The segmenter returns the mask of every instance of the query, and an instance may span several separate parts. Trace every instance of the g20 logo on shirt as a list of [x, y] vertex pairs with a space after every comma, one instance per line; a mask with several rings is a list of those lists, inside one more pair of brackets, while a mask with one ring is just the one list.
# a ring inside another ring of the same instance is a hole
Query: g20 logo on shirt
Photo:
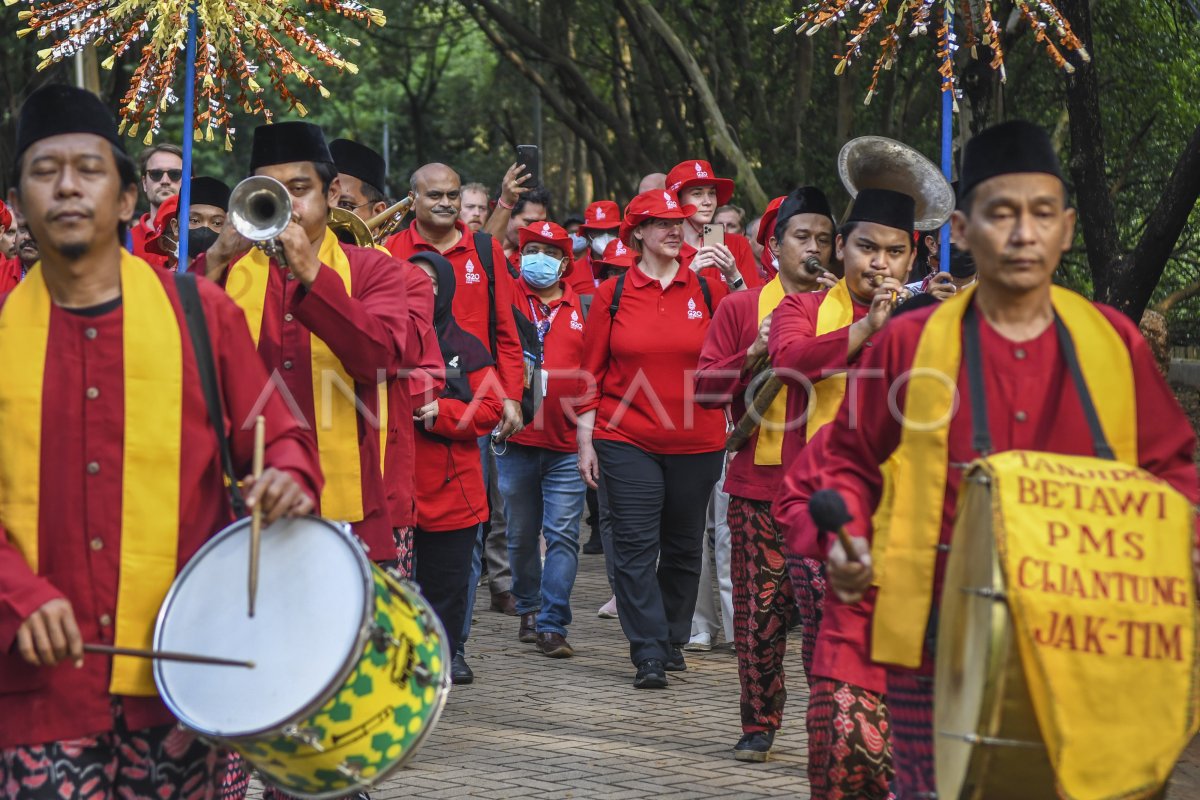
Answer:
[[570, 328], [574, 330], [583, 331], [583, 325], [576, 310], [572, 310], [570, 320]]
[[476, 272], [475, 266], [472, 260], [468, 259], [465, 265], [465, 284], [479, 284], [481, 281], [481, 275]]
[[688, 309], [687, 316], [689, 320], [699, 320], [703, 318], [703, 314], [697, 308], [694, 298], [688, 300]]

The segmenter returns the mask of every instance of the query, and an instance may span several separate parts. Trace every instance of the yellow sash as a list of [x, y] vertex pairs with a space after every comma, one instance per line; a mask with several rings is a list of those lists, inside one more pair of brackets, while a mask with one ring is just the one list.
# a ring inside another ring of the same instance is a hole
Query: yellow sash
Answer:
[[[946, 486], [949, 424], [957, 407], [957, 383], [961, 361], [961, 321], [974, 296], [975, 286], [943, 303], [930, 317], [921, 334], [910, 373], [901, 440], [894, 457], [892, 512], [882, 561], [888, 577], [880, 587], [873, 620], [872, 658], [876, 661], [914, 668], [919, 667], [930, 608]], [[1084, 297], [1056, 286], [1051, 295], [1054, 308], [1076, 343], [1081, 368], [1106, 436], [1119, 462], [1137, 465], [1136, 404], [1131, 360], [1124, 342], [1100, 312]]]
[[[813, 388], [813, 396], [810, 401], [806, 427], [806, 440], [810, 441], [821, 428], [835, 419], [846, 391], [847, 377], [844, 371], [818, 381]], [[816, 330], [816, 337], [848, 327], [853, 321], [853, 300], [843, 278], [829, 292], [819, 306]]]
[[[1191, 562], [1195, 519], [1189, 502], [1181, 493], [1143, 470], [1095, 458], [1011, 450], [979, 461], [973, 468], [989, 475], [994, 533], [1017, 643], [1033, 706], [1063, 798], [1071, 800], [1111, 800], [1150, 796], [1163, 786], [1183, 750], [1197, 731], [1197, 620]], [[980, 535], [981, 531], [958, 525], [955, 536]], [[973, 483], [966, 491], [980, 491]]]
[[[782, 464], [782, 445], [786, 426], [787, 388], [785, 384], [763, 415], [759, 428], [754, 457], [754, 465], [777, 466]], [[760, 327], [765, 318], [775, 310], [786, 295], [785, 291], [777, 275], [762, 288], [758, 301], [757, 320]]]
[[[116, 646], [149, 649], [158, 610], [176, 574], [179, 526], [182, 392], [182, 342], [178, 318], [159, 278], [147, 263], [122, 250], [120, 269], [123, 310], [124, 427], [119, 578], [115, 628]], [[0, 450], [0, 521], [34, 573], [39, 571], [39, 506], [43, 394], [52, 303], [38, 264], [9, 296], [0, 315], [0, 363], [5, 365], [4, 381], [0, 381], [0, 431], [4, 432], [6, 446]], [[110, 692], [121, 695], [154, 696], [156, 692], [149, 660], [117, 657], [113, 661]], [[81, 532], [54, 532], [50, 536], [67, 537]]]
[[[327, 344], [318, 337], [310, 334], [311, 366], [315, 419], [310, 421], [316, 434], [321, 467], [326, 481], [321, 497], [321, 514], [332, 519], [354, 522], [364, 519], [357, 411], [353, 396], [354, 382]], [[251, 334], [257, 347], [259, 341], [271, 265], [266, 255], [255, 247], [231, 267], [227, 282], [230, 294], [245, 313]], [[351, 294], [351, 273], [349, 261], [332, 231], [327, 230], [318, 255], [320, 263], [332, 269], [344, 284], [347, 294]], [[381, 408], [386, 408], [386, 386], [380, 386]], [[381, 425], [381, 441], [386, 435], [386, 425]]]

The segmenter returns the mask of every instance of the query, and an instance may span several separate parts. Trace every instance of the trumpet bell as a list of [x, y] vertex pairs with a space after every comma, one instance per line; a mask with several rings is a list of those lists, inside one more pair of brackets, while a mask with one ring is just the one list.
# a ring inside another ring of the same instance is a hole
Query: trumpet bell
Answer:
[[229, 220], [239, 234], [254, 242], [264, 242], [276, 239], [289, 226], [292, 215], [292, 205], [290, 195], [281, 182], [266, 176], [255, 176], [245, 179], [236, 185], [229, 198]]
[[342, 208], [334, 206], [329, 209], [329, 214], [327, 225], [341, 242], [362, 247], [370, 247], [374, 242], [374, 237], [368, 224], [352, 212]]
[[853, 199], [864, 188], [892, 190], [910, 195], [915, 199], [915, 228], [924, 231], [938, 229], [949, 219], [955, 207], [955, 195], [953, 189], [937, 166], [914, 148], [889, 138], [877, 136], [863, 136], [848, 141], [842, 148], [838, 157], [838, 172], [843, 184]]

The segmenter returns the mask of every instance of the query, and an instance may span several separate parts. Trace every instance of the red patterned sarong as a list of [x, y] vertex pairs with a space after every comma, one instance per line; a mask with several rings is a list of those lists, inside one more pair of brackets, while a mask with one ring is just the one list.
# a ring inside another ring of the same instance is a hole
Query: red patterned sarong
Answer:
[[889, 798], [889, 783], [892, 777], [891, 729], [888, 707], [881, 695], [848, 683], [818, 677], [811, 685], [807, 722], [809, 738], [809, 755], [808, 770], [813, 800], [841, 800], [851, 798], [882, 800]]

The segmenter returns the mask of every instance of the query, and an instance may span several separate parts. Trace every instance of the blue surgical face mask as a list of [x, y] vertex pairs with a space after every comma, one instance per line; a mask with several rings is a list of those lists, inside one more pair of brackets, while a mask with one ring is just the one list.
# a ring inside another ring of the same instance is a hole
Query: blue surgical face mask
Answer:
[[578, 234], [570, 234], [572, 243], [573, 253], [580, 253], [587, 249], [588, 245], [588, 240], [584, 237]]
[[522, 254], [521, 261], [521, 274], [527, 284], [536, 289], [542, 289], [550, 287], [558, 280], [562, 259], [556, 259], [544, 253]]

